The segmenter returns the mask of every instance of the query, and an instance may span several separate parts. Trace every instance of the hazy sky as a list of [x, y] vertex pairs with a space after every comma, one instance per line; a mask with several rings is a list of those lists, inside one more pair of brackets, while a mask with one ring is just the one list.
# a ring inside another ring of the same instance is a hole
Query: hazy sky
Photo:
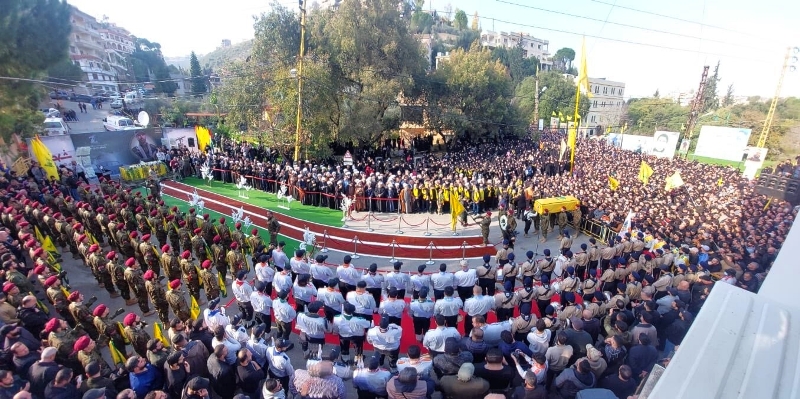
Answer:
[[[652, 95], [658, 88], [663, 96], [671, 92], [695, 90], [698, 85], [703, 66], [721, 62], [719, 94], [723, 96], [728, 85], [733, 83], [736, 96], [759, 95], [769, 97], [774, 95], [786, 48], [800, 45], [800, 1], [778, 0], [674, 0], [666, 2], [623, 0], [570, 0], [561, 2], [534, 0], [427, 0], [424, 7], [444, 12], [448, 7], [465, 10], [471, 20], [473, 13], [478, 12], [482, 29], [523, 32], [548, 40], [552, 54], [562, 47], [574, 48], [579, 58], [582, 34], [586, 37], [589, 76], [626, 82], [626, 94], [635, 97]], [[236, 43], [253, 37], [253, 16], [269, 10], [268, 0], [230, 0], [225, 2], [206, 0], [138, 0], [134, 3], [103, 0], [68, 0], [75, 6], [99, 19], [104, 15], [137, 36], [160, 43], [166, 56], [181, 56], [193, 51], [202, 54], [212, 51], [226, 38]], [[787, 73], [781, 95], [800, 97], [800, 62], [797, 62], [798, 72]], [[285, 7], [297, 8], [297, 1], [279, 0]], [[649, 12], [634, 12], [631, 8]]]

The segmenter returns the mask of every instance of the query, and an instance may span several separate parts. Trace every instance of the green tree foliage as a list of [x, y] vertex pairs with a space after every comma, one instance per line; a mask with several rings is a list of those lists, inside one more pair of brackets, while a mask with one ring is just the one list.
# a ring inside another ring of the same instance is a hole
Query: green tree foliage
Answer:
[[723, 107], [727, 107], [732, 106], [735, 100], [734, 97], [734, 87], [732, 83], [727, 87], [726, 95], [723, 98], [721, 103]]
[[74, 87], [75, 83], [84, 80], [84, 74], [80, 67], [68, 59], [65, 58], [47, 69], [48, 82], [49, 81], [58, 86], [68, 87]]
[[[55, 0], [2, 0], [0, 6], [0, 76], [9, 76], [27, 79], [42, 79], [47, 70], [67, 58], [68, 52], [70, 25], [70, 7], [66, 2]], [[32, 135], [43, 120], [42, 114], [37, 111], [40, 100], [44, 98], [46, 89], [36, 83], [10, 80], [0, 80], [0, 136], [8, 140], [14, 132], [26, 136]]]
[[568, 72], [572, 67], [572, 63], [575, 58], [575, 51], [570, 48], [561, 48], [554, 54], [553, 59], [554, 59], [556, 68], [564, 72]]
[[479, 18], [478, 12], [476, 10], [473, 15], [470, 28], [475, 31], [480, 31]]
[[130, 55], [130, 61], [136, 82], [142, 83], [147, 82], [153, 82], [155, 88], [155, 92], [173, 96], [177, 88], [177, 84], [170, 79], [169, 70], [163, 58], [160, 44], [153, 42], [143, 38], [137, 38], [135, 44], [134, 52]]
[[720, 105], [720, 102], [717, 91], [718, 90], [719, 74], [720, 63], [718, 62], [714, 69], [713, 73], [707, 80], [706, 86], [703, 95], [701, 113], [706, 113], [718, 109]]
[[251, 60], [266, 67], [268, 64], [289, 65], [295, 65], [300, 43], [300, 22], [298, 13], [273, 1], [270, 13], [262, 13], [260, 17], [256, 18], [254, 26], [255, 32], [255, 39], [253, 43]]
[[438, 109], [433, 112], [430, 123], [434, 129], [451, 129], [458, 135], [477, 137], [488, 134], [492, 135], [513, 130], [519, 122], [515, 108], [509, 106], [513, 90], [512, 81], [505, 66], [497, 60], [493, 59], [490, 50], [474, 45], [469, 51], [457, 49], [450, 53], [450, 60], [442, 65], [434, 74], [428, 96], [430, 105]]
[[[539, 78], [540, 98], [539, 105], [539, 118], [549, 118], [553, 112], [560, 113], [565, 117], [574, 115], [576, 87], [574, 81], [567, 79], [558, 71], [540, 72]], [[519, 85], [515, 93], [517, 104], [521, 114], [527, 120], [532, 121], [535, 95], [535, 81], [533, 77], [528, 77]], [[583, 94], [580, 99], [579, 114], [584, 119], [588, 113], [590, 100]]]
[[535, 76], [539, 60], [533, 57], [529, 58], [523, 58], [523, 50], [519, 46], [509, 49], [501, 47], [497, 47], [491, 50], [492, 57], [498, 60], [502, 63], [509, 69], [514, 85], [517, 86], [524, 79], [529, 76]]
[[470, 49], [472, 45], [476, 43], [480, 38], [480, 32], [472, 30], [463, 30], [457, 32], [457, 38], [455, 43], [455, 47], [459, 48], [466, 51]]
[[689, 111], [688, 107], [683, 107], [673, 101], [672, 100], [657, 98], [632, 99], [628, 105], [628, 127], [630, 133], [651, 134], [657, 130], [680, 131], [687, 120]]
[[431, 28], [434, 24], [434, 20], [432, 16], [428, 13], [419, 10], [413, 12], [410, 23], [410, 28], [413, 33], [430, 33]]
[[206, 84], [206, 79], [203, 75], [201, 67], [197, 57], [194, 51], [192, 51], [190, 57], [190, 67], [191, 83], [192, 94], [197, 95], [201, 95], [205, 93], [207, 89]]
[[453, 23], [453, 27], [459, 30], [464, 30], [468, 28], [468, 22], [469, 24], [468, 18], [464, 10], [457, 9], [454, 18]]

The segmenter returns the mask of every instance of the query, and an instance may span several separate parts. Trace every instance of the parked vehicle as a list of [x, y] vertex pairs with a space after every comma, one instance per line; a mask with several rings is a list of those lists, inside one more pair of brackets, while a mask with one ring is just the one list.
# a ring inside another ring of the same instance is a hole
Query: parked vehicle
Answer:
[[109, 131], [130, 130], [139, 128], [135, 125], [134, 121], [127, 117], [119, 116], [109, 116], [103, 119], [104, 125], [105, 130]]
[[64, 135], [69, 134], [70, 129], [67, 123], [61, 118], [46, 118], [43, 123], [43, 126], [47, 136]]
[[84, 102], [88, 103], [92, 101], [92, 96], [81, 94], [72, 94], [69, 99], [70, 101], [79, 102]]
[[116, 98], [118, 99], [114, 99], [110, 104], [110, 107], [113, 109], [120, 109], [123, 107], [123, 103], [122, 99]]
[[62, 100], [70, 98], [67, 92], [65, 91], [58, 90], [56, 91], [51, 91], [49, 94], [50, 99]]

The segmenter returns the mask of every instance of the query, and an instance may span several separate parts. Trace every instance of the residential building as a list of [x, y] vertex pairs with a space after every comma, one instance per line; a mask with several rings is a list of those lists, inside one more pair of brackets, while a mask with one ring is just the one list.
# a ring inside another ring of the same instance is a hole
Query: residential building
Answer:
[[101, 32], [101, 24], [93, 17], [72, 6], [71, 19], [72, 30], [69, 37], [70, 41], [69, 53], [72, 61], [81, 68], [85, 75], [85, 83], [76, 88], [76, 92], [81, 91], [91, 93], [98, 90], [109, 90], [118, 91], [118, 73], [111, 64], [107, 53], [106, 40]]
[[[117, 73], [118, 80], [129, 81], [133, 81], [133, 75], [129, 73], [128, 57], [135, 51], [135, 38], [125, 29], [114, 24], [105, 23], [101, 25], [99, 31], [104, 41], [106, 52], [106, 60]], [[122, 85], [127, 87], [127, 84]]]
[[221, 43], [221, 47], [224, 48], [231, 47], [232, 44], [230, 39], [222, 39]]
[[538, 58], [542, 70], [550, 70], [553, 64], [549, 51], [549, 41], [537, 38], [531, 35], [521, 32], [517, 33], [509, 32], [482, 31], [481, 36], [481, 45], [491, 48], [501, 47], [504, 48], [512, 48], [521, 47], [524, 58]]
[[321, 9], [329, 8], [330, 9], [337, 10], [343, 0], [319, 0], [318, 4]]
[[446, 52], [442, 53], [443, 52], [438, 52], [436, 57], [435, 58], [435, 65], [437, 70], [439, 68], [441, 63], [444, 62], [448, 62], [450, 58], [450, 52]]
[[593, 78], [589, 77], [589, 85], [591, 96], [589, 99], [590, 105], [588, 114], [582, 124], [592, 129], [598, 126], [605, 128], [611, 126], [612, 128], [620, 125], [624, 116], [626, 103], [624, 97], [625, 83], [607, 80], [604, 78]]

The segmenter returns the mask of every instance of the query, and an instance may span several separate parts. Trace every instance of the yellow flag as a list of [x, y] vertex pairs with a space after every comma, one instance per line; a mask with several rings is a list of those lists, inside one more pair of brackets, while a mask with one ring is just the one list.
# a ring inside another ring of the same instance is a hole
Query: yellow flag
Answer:
[[191, 300], [190, 309], [190, 315], [192, 319], [196, 320], [198, 319], [200, 314], [200, 310], [199, 306], [195, 297], [190, 295]]
[[35, 237], [36, 237], [38, 242], [43, 242], [44, 240], [43, 236], [38, 228], [39, 227], [34, 226]]
[[201, 151], [205, 151], [207, 147], [211, 142], [211, 135], [208, 129], [204, 127], [200, 126], [196, 126], [195, 129], [197, 140], [198, 149]]
[[462, 204], [457, 193], [454, 193], [451, 197], [450, 205], [451, 211], [451, 229], [455, 232], [456, 228], [460, 214], [465, 211], [465, 209]]
[[612, 191], [616, 191], [618, 188], [620, 183], [619, 182], [617, 179], [611, 176], [608, 176], [608, 180], [609, 186]]
[[550, 116], [554, 117], [557, 117], [557, 115], [555, 111], [552, 111], [552, 115]]
[[220, 289], [222, 296], [227, 298], [227, 290], [226, 283], [221, 274], [218, 274], [218, 281]]
[[724, 184], [723, 181], [722, 177], [720, 177], [717, 182], [717, 185], [721, 187]]
[[109, 348], [111, 355], [113, 361], [115, 365], [119, 365], [122, 364], [124, 365], [127, 360], [126, 356], [117, 348], [116, 347], [112, 340], [109, 344]]
[[559, 120], [563, 122], [565, 120], [564, 117], [564, 116], [560, 110], [558, 113]]
[[665, 191], [670, 191], [683, 185], [684, 183], [681, 177], [679, 172], [675, 172], [672, 176], [669, 176], [666, 180]]
[[653, 169], [644, 161], [642, 161], [640, 167], [638, 178], [642, 183], [646, 185], [649, 183], [649, 179], [652, 175], [653, 173]]
[[31, 149], [40, 166], [44, 169], [47, 178], [54, 177], [58, 179], [59, 176], [57, 167], [53, 161], [53, 157], [50, 151], [41, 140], [38, 135], [31, 140]]
[[153, 333], [153, 338], [154, 338], [161, 341], [165, 348], [166, 347], [170, 347], [171, 345], [170, 341], [163, 335], [163, 331], [161, 325], [161, 323], [157, 322], [156, 321], [153, 325], [154, 335]]
[[767, 203], [765, 205], [763, 209], [763, 211], [767, 211], [767, 210], [769, 207], [771, 203], [772, 198], [769, 198]]
[[119, 334], [123, 337], [124, 341], [126, 344], [130, 344], [130, 341], [127, 335], [124, 331], [124, 328], [121, 322], [116, 322]]
[[592, 97], [590, 90], [589, 78], [587, 64], [587, 59], [585, 41], [584, 37], [581, 50], [581, 59], [580, 66], [578, 72], [577, 84], [580, 91], [582, 89], [586, 93], [587, 97]]

